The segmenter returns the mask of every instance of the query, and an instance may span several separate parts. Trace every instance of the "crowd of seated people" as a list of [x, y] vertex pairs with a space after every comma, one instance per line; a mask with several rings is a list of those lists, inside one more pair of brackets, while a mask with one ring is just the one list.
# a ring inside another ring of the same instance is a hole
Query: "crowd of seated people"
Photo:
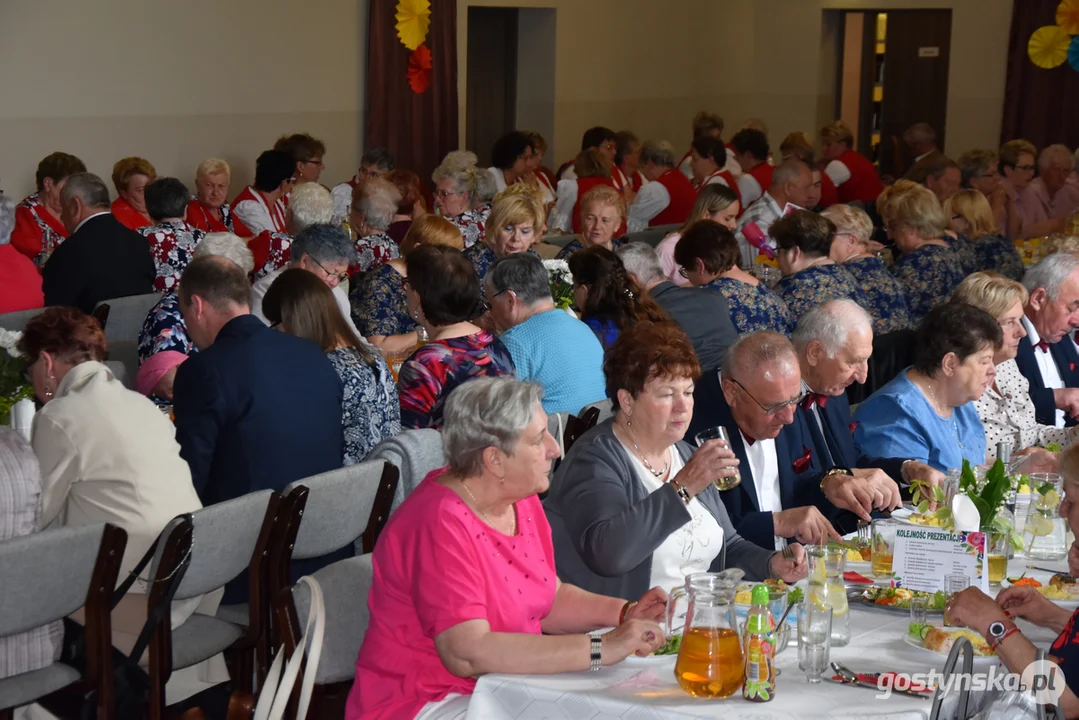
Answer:
[[[1027, 268], [1013, 241], [1065, 230], [1079, 203], [1074, 157], [1063, 145], [1038, 149], [1021, 140], [948, 158], [925, 123], [904, 133], [911, 166], [903, 179], [882, 178], [843, 122], [785, 137], [774, 155], [764, 123], [751, 119], [725, 143], [723, 118], [704, 111], [683, 158], [667, 140], [594, 126], [557, 172], [543, 166], [551, 148], [539, 133], [514, 129], [498, 139], [483, 166], [474, 152], [454, 150], [425, 178], [381, 148], [365, 151], [350, 181], [322, 186], [327, 147], [307, 133], [286, 134], [256, 159], [253, 181], [233, 196], [233, 168], [216, 157], [198, 163], [192, 188], [136, 156], [115, 163], [109, 187], [74, 155], [53, 152], [36, 168], [35, 192], [19, 203], [0, 194], [0, 313], [47, 308], [26, 325], [19, 346], [40, 405], [29, 448], [0, 436], [0, 459], [10, 454], [24, 520], [10, 535], [107, 520], [129, 531], [128, 567], [173, 515], [365, 461], [380, 442], [420, 428], [440, 431], [448, 465], [427, 477], [394, 512], [375, 549], [370, 625], [360, 652], [347, 717], [404, 717], [463, 708], [479, 674], [587, 670], [594, 651], [603, 665], [658, 647], [667, 593], [689, 573], [739, 567], [752, 579], [800, 580], [807, 573], [805, 545], [827, 542], [909, 499], [912, 480], [938, 485], [965, 460], [983, 466], [1005, 440], [1037, 470], [1066, 468], [1066, 457], [1041, 446], [1072, 441], [1079, 418], [1079, 258], [1058, 252]], [[101, 302], [144, 294], [151, 308], [137, 337], [139, 366], [127, 389], [106, 363], [108, 343], [93, 313]], [[603, 402], [614, 412], [564, 451], [549, 431], [548, 415], [574, 415]], [[133, 597], [114, 613], [114, 644], [129, 647], [145, 616], [145, 601]], [[493, 565], [486, 544], [508, 535], [529, 540], [536, 552], [510, 556]], [[47, 663], [56, 653], [54, 628], [19, 635]], [[173, 625], [219, 601], [206, 596], [173, 608]], [[735, 467], [743, 482], [722, 492], [712, 482]], [[693, 443], [698, 432], [719, 426], [731, 440]], [[614, 626], [598, 646], [582, 631]], [[244, 587], [233, 584], [223, 602], [243, 602]], [[846, 394], [866, 387], [854, 412]]]

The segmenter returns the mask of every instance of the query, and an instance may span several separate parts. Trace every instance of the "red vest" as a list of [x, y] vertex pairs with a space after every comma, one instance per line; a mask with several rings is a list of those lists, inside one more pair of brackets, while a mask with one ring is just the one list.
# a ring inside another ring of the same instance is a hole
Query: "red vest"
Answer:
[[703, 181], [701, 185], [697, 187], [697, 193], [709, 184], [712, 178], [717, 177], [721, 178], [726, 184], [735, 194], [739, 203], [739, 217], [745, 208], [738, 185], [733, 176], [730, 172], [724, 169], [719, 169]]
[[774, 172], [775, 168], [769, 162], [763, 162], [752, 168], [746, 173], [753, 177], [760, 185], [762, 194], [768, 191], [772, 185]]
[[629, 184], [629, 180], [618, 166], [614, 166], [612, 169], [612, 180], [615, 187], [619, 192], [624, 193]]
[[652, 227], [666, 225], [679, 224], [684, 223], [691, 211], [696, 198], [696, 191], [688, 178], [676, 168], [672, 168], [659, 177], [656, 181], [665, 187], [669, 195], [670, 200], [667, 206], [648, 223]]
[[136, 230], [153, 224], [148, 218], [138, 211], [127, 201], [120, 196], [112, 203], [111, 210], [113, 215], [119, 222], [132, 230]]
[[839, 201], [845, 203], [860, 201], [867, 204], [876, 200], [879, 195], [883, 190], [883, 185], [876, 169], [866, 157], [855, 151], [849, 150], [836, 159], [846, 166], [850, 172], [851, 178], [837, 187]]
[[[572, 211], [572, 228], [574, 233], [579, 234], [582, 232], [582, 227], [580, 213], [581, 200], [587, 192], [597, 186], [604, 185], [618, 189], [612, 179], [600, 177], [590, 177], [576, 179], [577, 187], [577, 199]], [[628, 232], [624, 218], [622, 223], [614, 237], [620, 237]]]
[[821, 175], [822, 179], [821, 196], [820, 204], [822, 208], [826, 208], [838, 204], [838, 191], [834, 183], [828, 175], [822, 172]]
[[[223, 216], [220, 220], [195, 197], [189, 203], [186, 216], [186, 222], [193, 227], [206, 232], [231, 232], [242, 238], [250, 237], [254, 234], [231, 212], [231, 209], [226, 202], [219, 210]], [[232, 225], [231, 230], [224, 218], [228, 218]]]

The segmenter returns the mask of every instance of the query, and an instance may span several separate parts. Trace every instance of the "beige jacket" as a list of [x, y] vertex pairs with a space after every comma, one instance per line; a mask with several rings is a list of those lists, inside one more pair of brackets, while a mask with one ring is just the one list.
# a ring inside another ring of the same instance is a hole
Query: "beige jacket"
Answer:
[[[186, 461], [182, 459], [171, 421], [146, 397], [124, 387], [104, 364], [91, 361], [76, 366], [61, 381], [53, 399], [35, 416], [32, 432], [32, 446], [40, 462], [43, 480], [41, 526], [78, 526], [106, 522], [119, 526], [129, 534], [121, 571], [121, 579], [133, 568], [172, 517], [201, 508]], [[145, 592], [138, 582], [131, 590]]]

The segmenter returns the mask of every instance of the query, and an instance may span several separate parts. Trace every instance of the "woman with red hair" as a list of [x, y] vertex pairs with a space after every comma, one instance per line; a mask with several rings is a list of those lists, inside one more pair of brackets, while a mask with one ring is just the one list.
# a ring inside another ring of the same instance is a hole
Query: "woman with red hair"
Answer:
[[112, 179], [118, 195], [111, 208], [113, 215], [124, 225], [130, 229], [134, 230], [155, 224], [147, 212], [144, 195], [145, 187], [156, 179], [156, 170], [149, 161], [139, 157], [125, 157], [113, 166]]

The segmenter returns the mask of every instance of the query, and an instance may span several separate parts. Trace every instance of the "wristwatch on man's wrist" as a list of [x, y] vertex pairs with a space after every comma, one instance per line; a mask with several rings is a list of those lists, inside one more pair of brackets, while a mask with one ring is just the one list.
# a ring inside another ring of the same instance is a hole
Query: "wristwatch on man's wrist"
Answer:
[[852, 471], [848, 468], [838, 466], [834, 466], [823, 475], [820, 484], [820, 488], [823, 492], [825, 481], [830, 477], [836, 475], [853, 475]]

